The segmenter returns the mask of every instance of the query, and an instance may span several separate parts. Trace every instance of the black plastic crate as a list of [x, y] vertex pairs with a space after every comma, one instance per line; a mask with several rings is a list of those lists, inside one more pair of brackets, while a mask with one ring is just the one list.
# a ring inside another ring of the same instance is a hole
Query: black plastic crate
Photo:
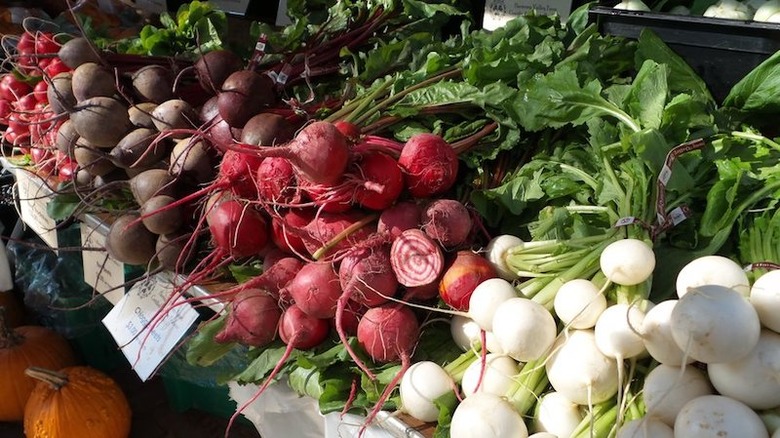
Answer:
[[732, 87], [756, 66], [780, 49], [780, 24], [668, 14], [663, 13], [616, 10], [608, 6], [601, 5], [592, 7], [589, 12], [589, 20], [598, 24], [599, 29], [603, 34], [619, 36], [636, 39], [644, 28], [651, 30], [679, 55], [688, 62], [707, 84], [716, 100], [721, 103]]

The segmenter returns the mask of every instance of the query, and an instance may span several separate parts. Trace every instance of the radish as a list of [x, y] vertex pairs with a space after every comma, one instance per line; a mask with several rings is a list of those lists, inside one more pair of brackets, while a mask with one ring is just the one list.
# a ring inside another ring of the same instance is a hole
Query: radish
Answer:
[[496, 310], [504, 301], [517, 297], [517, 293], [513, 285], [504, 279], [498, 278], [491, 278], [482, 282], [474, 289], [469, 300], [468, 314], [471, 319], [478, 324], [481, 329], [487, 331], [492, 331], [493, 319]]
[[236, 200], [227, 200], [218, 203], [207, 213], [206, 220], [208, 224], [210, 233], [218, 251], [234, 258], [240, 258], [259, 254], [264, 248], [268, 240], [267, 223], [261, 214], [249, 205]]
[[655, 256], [650, 246], [642, 240], [627, 238], [610, 243], [602, 252], [599, 261], [601, 270], [608, 279], [616, 284], [628, 286], [640, 284], [650, 277], [655, 267]]
[[732, 289], [744, 296], [748, 296], [750, 292], [750, 284], [747, 276], [744, 270], [735, 262], [723, 256], [712, 255], [697, 258], [685, 265], [678, 274], [676, 282], [676, 289], [678, 297], [683, 297], [689, 290], [699, 286], [712, 284], [727, 287]]
[[583, 279], [576, 279], [565, 282], [559, 289], [554, 299], [553, 305], [555, 313], [562, 322], [569, 327], [575, 329], [586, 329], [593, 328], [602, 312], [607, 308], [607, 302], [605, 296], [601, 293], [599, 289], [592, 281]]
[[278, 322], [280, 339], [286, 344], [286, 348], [281, 358], [254, 395], [240, 406], [231, 417], [226, 430], [226, 438], [231, 427], [236, 418], [264, 392], [288, 360], [294, 349], [307, 350], [321, 344], [327, 337], [329, 330], [329, 323], [323, 319], [318, 319], [308, 315], [295, 305], [291, 305], [282, 314]]
[[750, 290], [750, 300], [757, 312], [762, 325], [776, 332], [780, 332], [780, 285], [780, 270], [774, 270], [766, 273], [757, 278]]
[[485, 392], [501, 396], [507, 392], [507, 388], [511, 387], [513, 383], [513, 377], [520, 372], [520, 368], [515, 360], [509, 356], [490, 353], [486, 355], [484, 362], [481, 360], [476, 360], [469, 365], [462, 377], [461, 386], [467, 398], [477, 393]]
[[315, 121], [302, 128], [293, 140], [281, 146], [256, 148], [240, 144], [236, 146], [220, 145], [227, 149], [237, 149], [263, 158], [272, 157], [280, 157], [288, 159], [301, 177], [313, 183], [320, 184], [335, 184], [341, 179], [347, 167], [349, 160], [349, 143], [347, 139], [333, 124], [322, 121]]
[[337, 303], [342, 292], [338, 277], [331, 263], [308, 263], [301, 268], [290, 283], [284, 288], [291, 296], [299, 309], [306, 314], [314, 318], [324, 319], [335, 317], [337, 310]]
[[416, 317], [410, 309], [404, 306], [395, 304], [387, 304], [366, 310], [358, 325], [357, 336], [358, 343], [374, 362], [385, 363], [401, 360], [401, 368], [398, 373], [387, 385], [385, 389], [378, 399], [374, 408], [367, 416], [366, 420], [361, 429], [361, 433], [373, 420], [405, 373], [409, 369], [412, 354], [420, 335], [420, 328]]
[[514, 235], [504, 234], [495, 237], [491, 239], [486, 248], [486, 254], [485, 256], [492, 265], [500, 277], [510, 281], [514, 280], [518, 278], [516, 272], [509, 267], [506, 261], [506, 258], [510, 249], [523, 244], [522, 240]]
[[672, 428], [666, 424], [652, 417], [645, 417], [633, 420], [626, 423], [621, 426], [617, 433], [616, 438], [674, 438], [674, 432]]
[[710, 364], [707, 369], [712, 384], [720, 394], [737, 400], [756, 410], [780, 407], [780, 335], [770, 330], [763, 330], [756, 346], [745, 358], [725, 363], [718, 363]]
[[426, 234], [446, 248], [452, 248], [465, 244], [471, 232], [473, 224], [470, 214], [466, 207], [461, 203], [455, 200], [449, 199], [438, 199], [429, 203], [422, 212], [422, 229]]
[[412, 136], [404, 145], [397, 164], [403, 169], [407, 188], [411, 195], [416, 198], [424, 198], [444, 193], [452, 187], [456, 180], [458, 171], [458, 159], [452, 147], [436, 134], [423, 133]]
[[403, 175], [396, 160], [388, 155], [377, 152], [369, 152], [361, 155], [353, 165], [357, 169], [353, 171], [356, 177], [354, 196], [355, 201], [364, 208], [381, 211], [387, 209], [397, 200], [404, 188]]
[[443, 269], [444, 259], [441, 248], [419, 229], [409, 229], [402, 232], [398, 237], [394, 239], [391, 248], [391, 266], [400, 284], [409, 287], [421, 286], [431, 284], [437, 280]]
[[540, 304], [525, 298], [515, 297], [504, 301], [498, 305], [493, 316], [492, 329], [501, 350], [511, 357], [518, 361], [525, 362], [538, 359], [547, 353], [554, 343], [557, 335], [557, 329], [555, 321], [551, 313]]
[[443, 368], [435, 362], [427, 361], [420, 361], [410, 367], [402, 378], [399, 387], [402, 410], [416, 419], [425, 422], [433, 422], [437, 420], [439, 415], [439, 409], [433, 401], [454, 389], [455, 383]]
[[673, 426], [677, 415], [687, 402], [701, 396], [712, 394], [713, 390], [707, 378], [699, 369], [689, 366], [683, 368], [661, 364], [650, 371], [645, 378], [642, 391], [648, 416], [656, 418], [669, 426]]
[[450, 427], [450, 438], [528, 438], [527, 428], [522, 417], [507, 400], [501, 397], [490, 393], [479, 393], [463, 400], [454, 411]]
[[214, 340], [219, 343], [237, 342], [248, 346], [261, 347], [268, 344], [275, 338], [277, 325], [282, 313], [275, 299], [263, 290], [253, 288], [240, 291], [231, 302], [227, 318], [224, 328], [215, 336]]
[[768, 438], [769, 434], [757, 413], [742, 403], [728, 397], [717, 395], [706, 395], [694, 399], [685, 404], [677, 416], [674, 426], [675, 436], [682, 437], [713, 438], [733, 437], [748, 438]]
[[684, 363], [689, 363], [695, 360], [689, 356], [686, 356], [682, 349], [677, 345], [672, 335], [671, 322], [671, 315], [677, 303], [677, 300], [668, 300], [657, 304], [648, 311], [644, 318], [640, 330], [646, 349], [652, 358], [663, 364], [674, 366], [680, 366]]
[[335, 322], [336, 330], [343, 344], [354, 361], [367, 375], [374, 376], [361, 359], [356, 355], [350, 346], [342, 321], [344, 312], [350, 300], [368, 307], [375, 307], [384, 303], [395, 294], [398, 287], [398, 282], [390, 267], [390, 253], [388, 245], [375, 248], [365, 248], [352, 250], [341, 262], [338, 275], [341, 293], [337, 300], [335, 315]]
[[267, 157], [261, 161], [257, 168], [255, 177], [257, 188], [257, 195], [262, 202], [272, 203], [288, 204], [296, 201], [297, 193], [295, 187], [296, 179], [293, 167], [289, 160], [281, 157]]
[[418, 228], [420, 224], [420, 217], [421, 213], [420, 208], [415, 202], [404, 201], [406, 202], [399, 202], [383, 211], [378, 218], [377, 231], [381, 234], [388, 234], [394, 238], [398, 237], [400, 234], [408, 229]]
[[673, 339], [682, 350], [694, 359], [708, 364], [713, 363], [733, 362], [747, 356], [756, 345], [760, 334], [760, 324], [757, 313], [744, 296], [730, 288], [718, 285], [705, 285], [689, 290], [677, 303], [671, 314], [671, 326]]
[[536, 412], [533, 419], [533, 426], [536, 431], [548, 432], [557, 437], [570, 437], [583, 419], [583, 416], [578, 405], [574, 403], [558, 392], [551, 391], [541, 397], [536, 407]]
[[454, 309], [463, 311], [467, 309], [472, 294], [474, 290], [479, 284], [488, 279], [498, 277], [491, 264], [481, 256], [470, 251], [458, 251], [455, 256], [454, 260], [450, 262], [441, 279], [439, 287], [440, 296], [444, 302]]
[[570, 332], [567, 337], [561, 337], [554, 345], [550, 356], [545, 366], [549, 380], [553, 388], [574, 403], [590, 406], [608, 400], [614, 396], [618, 389], [618, 374], [617, 363], [603, 354], [596, 345], [595, 334], [590, 330], [575, 330]]

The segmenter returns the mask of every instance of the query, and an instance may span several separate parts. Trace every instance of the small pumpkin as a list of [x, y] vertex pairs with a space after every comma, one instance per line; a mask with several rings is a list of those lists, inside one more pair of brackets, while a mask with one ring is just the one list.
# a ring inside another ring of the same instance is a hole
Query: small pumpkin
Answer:
[[38, 366], [58, 369], [76, 364], [77, 360], [73, 351], [67, 340], [53, 330], [39, 326], [21, 326], [13, 329], [9, 327], [5, 314], [5, 309], [0, 306], [0, 383], [0, 421], [22, 421], [27, 400], [36, 383], [25, 376], [25, 370], [31, 366]]
[[107, 375], [97, 369], [86, 366], [74, 366], [55, 371], [34, 367], [28, 368], [25, 374], [39, 381], [28, 399], [24, 417], [24, 431], [27, 438], [125, 438], [129, 436], [131, 425], [131, 409], [123, 392], [117, 383]]

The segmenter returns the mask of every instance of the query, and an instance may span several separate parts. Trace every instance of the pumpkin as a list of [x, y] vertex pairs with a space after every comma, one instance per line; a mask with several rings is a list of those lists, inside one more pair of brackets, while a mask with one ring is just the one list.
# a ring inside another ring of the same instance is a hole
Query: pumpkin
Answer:
[[8, 326], [5, 315], [5, 309], [0, 306], [0, 383], [0, 421], [22, 421], [24, 413], [25, 405], [30, 394], [36, 384], [35, 380], [25, 377], [25, 370], [31, 366], [36, 366], [59, 369], [67, 366], [71, 366], [77, 363], [75, 355], [68, 341], [60, 335], [52, 330], [41, 326], [21, 326], [13, 329]]
[[24, 318], [24, 311], [19, 301], [12, 291], [0, 291], [0, 307], [5, 307], [6, 319], [8, 326], [13, 327], [17, 327], [23, 324]]
[[27, 402], [24, 418], [24, 432], [27, 438], [125, 438], [129, 436], [131, 425], [131, 409], [123, 392], [117, 383], [107, 375], [97, 369], [86, 366], [74, 366], [55, 371], [34, 367], [28, 368], [25, 374], [39, 380]]

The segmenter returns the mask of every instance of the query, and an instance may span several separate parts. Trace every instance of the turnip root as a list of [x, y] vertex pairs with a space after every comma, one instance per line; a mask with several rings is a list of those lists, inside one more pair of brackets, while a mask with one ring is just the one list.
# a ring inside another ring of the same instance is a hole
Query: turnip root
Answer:
[[616, 438], [674, 438], [674, 432], [672, 428], [666, 424], [653, 417], [648, 416], [627, 422], [621, 426], [617, 433]]
[[677, 416], [674, 426], [675, 436], [684, 437], [716, 438], [729, 437], [769, 438], [769, 433], [757, 413], [742, 403], [728, 397], [717, 395], [706, 395], [694, 399], [685, 404]]
[[458, 159], [452, 147], [439, 136], [427, 133], [414, 135], [405, 143], [398, 161], [399, 166], [403, 169], [406, 185], [411, 195], [417, 198], [425, 198], [444, 193], [455, 183], [458, 171]]
[[762, 325], [776, 332], [780, 332], [780, 270], [774, 270], [766, 273], [757, 278], [750, 289], [750, 302], [756, 310]]
[[527, 298], [515, 297], [504, 301], [496, 307], [492, 322], [492, 331], [502, 351], [509, 356], [518, 361], [527, 362], [541, 358], [549, 351], [556, 339], [557, 331], [556, 323], [551, 313], [540, 304]]
[[712, 394], [713, 390], [706, 376], [696, 368], [689, 366], [682, 368], [662, 364], [657, 366], [646, 376], [642, 391], [646, 405], [647, 415], [658, 419], [668, 425], [673, 426], [677, 415], [685, 404], [694, 399], [701, 396]]
[[678, 297], [682, 297], [690, 290], [703, 285], [718, 285], [730, 288], [747, 297], [750, 292], [750, 284], [746, 274], [740, 265], [730, 259], [722, 256], [712, 255], [697, 258], [690, 262], [682, 268], [678, 274], [676, 282], [676, 289]]
[[695, 360], [689, 356], [686, 356], [685, 352], [677, 345], [672, 336], [671, 321], [671, 315], [678, 300], [668, 300], [657, 304], [647, 312], [643, 321], [640, 331], [646, 348], [651, 357], [660, 363], [672, 366], [681, 366], [684, 362], [689, 363]]
[[426, 206], [422, 213], [422, 229], [426, 234], [446, 248], [451, 248], [463, 245], [467, 241], [472, 229], [472, 222], [470, 214], [466, 207], [461, 203], [455, 200], [447, 199], [439, 199], [431, 202]]
[[485, 256], [493, 266], [500, 277], [506, 280], [512, 281], [518, 278], [517, 273], [512, 270], [508, 265], [506, 261], [507, 254], [510, 249], [523, 244], [522, 240], [514, 235], [504, 234], [495, 237], [489, 242], [485, 250], [486, 252]]
[[391, 266], [400, 284], [409, 287], [428, 285], [436, 281], [441, 273], [444, 265], [444, 258], [440, 247], [419, 229], [408, 229], [394, 239], [391, 248]]
[[454, 412], [450, 427], [450, 438], [528, 438], [528, 432], [522, 417], [507, 400], [497, 395], [486, 393], [480, 393], [467, 398], [460, 403]]
[[249, 346], [259, 347], [269, 344], [276, 336], [276, 328], [282, 313], [275, 299], [261, 289], [245, 289], [237, 294], [231, 302], [225, 326], [214, 338], [216, 342], [222, 343], [237, 342]]
[[558, 437], [567, 437], [571, 436], [583, 418], [578, 405], [574, 403], [558, 392], [552, 391], [542, 396], [537, 405], [533, 421], [533, 426], [536, 431], [549, 432]]
[[466, 397], [472, 396], [475, 394], [485, 392], [501, 396], [505, 394], [508, 388], [512, 386], [513, 382], [513, 377], [519, 373], [520, 369], [517, 362], [509, 356], [490, 353], [484, 359], [484, 364], [481, 360], [473, 361], [466, 370], [463, 375], [461, 386]]
[[562, 285], [556, 294], [553, 305], [556, 314], [561, 321], [572, 329], [586, 329], [593, 328], [602, 312], [607, 308], [607, 301], [604, 294], [600, 293], [599, 289], [592, 281], [584, 279], [575, 279], [567, 282]]
[[601, 270], [608, 279], [616, 284], [629, 286], [636, 285], [645, 281], [651, 276], [655, 266], [655, 256], [651, 247], [642, 240], [626, 238], [610, 243], [601, 253], [599, 262]]
[[671, 314], [671, 328], [674, 341], [688, 355], [694, 359], [706, 363], [722, 363], [740, 360], [749, 354], [757, 344], [760, 334], [760, 324], [757, 313], [745, 297], [733, 289], [717, 285], [703, 285], [693, 289], [688, 289], [687, 293], [678, 301]]
[[433, 401], [437, 398], [453, 390], [455, 383], [443, 368], [434, 362], [428, 361], [420, 361], [411, 366], [401, 380], [399, 389], [401, 402], [401, 409], [413, 417], [424, 422], [433, 422], [438, 419], [439, 409]]
[[489, 262], [481, 256], [470, 251], [459, 251], [446, 269], [439, 285], [440, 296], [444, 302], [454, 309], [463, 311], [468, 310], [468, 306], [471, 295], [476, 287], [485, 280], [497, 277], [497, 273]]

